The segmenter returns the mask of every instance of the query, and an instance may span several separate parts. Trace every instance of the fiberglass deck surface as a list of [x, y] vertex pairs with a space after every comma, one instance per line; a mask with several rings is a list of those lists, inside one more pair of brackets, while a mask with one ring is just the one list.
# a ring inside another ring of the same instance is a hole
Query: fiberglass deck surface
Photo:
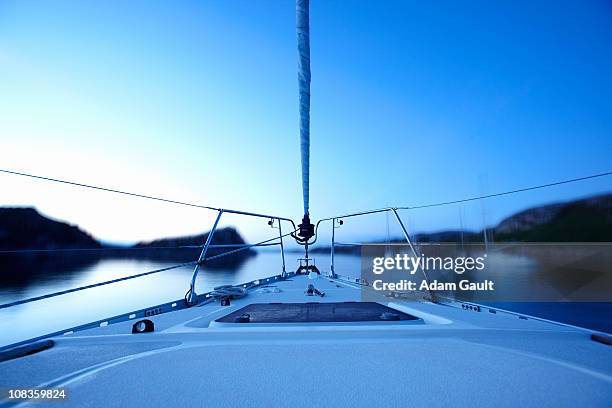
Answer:
[[69, 392], [68, 406], [171, 406], [175, 405], [272, 407], [303, 406], [369, 407], [444, 406], [571, 406], [608, 407], [612, 405], [612, 347], [592, 341], [588, 331], [531, 319], [525, 320], [513, 315], [483, 313], [432, 303], [391, 300], [387, 306], [422, 319], [424, 323], [407, 325], [392, 321], [381, 324], [359, 322], [338, 326], [314, 323], [247, 324], [221, 323], [214, 321], [252, 303], [343, 302], [360, 300], [360, 293], [357, 285], [321, 278], [315, 280], [315, 286], [326, 293], [324, 298], [305, 296], [307, 277], [299, 276], [262, 288], [252, 289], [247, 296], [223, 308], [217, 302], [152, 317], [156, 329], [155, 333], [131, 334], [132, 321], [102, 327], [56, 338], [56, 346], [40, 353], [0, 363], [1, 387], [65, 386]]

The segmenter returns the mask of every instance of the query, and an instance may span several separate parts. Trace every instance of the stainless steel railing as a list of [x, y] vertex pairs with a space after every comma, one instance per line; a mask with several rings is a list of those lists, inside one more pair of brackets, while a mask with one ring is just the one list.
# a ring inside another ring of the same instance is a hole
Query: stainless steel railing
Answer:
[[[194, 271], [191, 280], [190, 286], [185, 298], [188, 307], [198, 303], [198, 297], [195, 291], [195, 284], [197, 277], [205, 262], [231, 255], [254, 247], [274, 245], [279, 245], [282, 264], [282, 271], [281, 276], [284, 277], [287, 273], [286, 269], [283, 239], [298, 230], [292, 219], [277, 216], [226, 209], [215, 209], [218, 213], [213, 226], [204, 244], [200, 246], [192, 246], [194, 248], [202, 247], [200, 255], [196, 261], [187, 262], [167, 267], [140, 273], [124, 277], [54, 292], [30, 298], [22, 299], [16, 301], [0, 304], [0, 309], [7, 308], [84, 290], [116, 283], [184, 267], [189, 266], [194, 266]], [[260, 218], [265, 218], [269, 219], [268, 225], [279, 230], [279, 235], [269, 239], [252, 244], [226, 245], [215, 245], [211, 244], [223, 213], [242, 215]], [[236, 248], [210, 257], [206, 257], [209, 248], [228, 248], [230, 247]], [[281, 222], [287, 222], [291, 224], [292, 229], [289, 233], [282, 234]], [[118, 251], [122, 248], [112, 248], [113, 251]], [[274, 227], [274, 222], [278, 223], [278, 227]], [[278, 243], [270, 243], [279, 239]], [[190, 246], [182, 246], [186, 248]]]
[[[252, 247], [261, 245], [273, 240], [279, 239], [280, 250], [282, 263], [282, 272], [281, 276], [285, 276], [286, 272], [285, 255], [284, 251], [283, 238], [297, 231], [296, 225], [291, 219], [275, 216], [231, 210], [219, 209], [217, 216], [204, 244], [199, 257], [195, 265], [189, 289], [184, 299], [189, 307], [198, 304], [198, 297], [195, 288], [197, 277], [205, 261], [214, 259], [233, 254], [247, 249]], [[278, 228], [279, 232], [279, 236], [256, 244], [249, 245], [245, 245], [233, 251], [228, 251], [210, 258], [205, 258], [220, 220], [224, 213], [230, 213], [254, 217], [267, 218], [271, 220], [267, 223], [274, 228]], [[285, 235], [282, 234], [282, 221], [291, 223], [293, 230]], [[274, 221], [277, 221], [279, 227], [274, 227]]]
[[[358, 212], [322, 219], [317, 222], [315, 228], [315, 239], [311, 244], [317, 241], [319, 226], [324, 222], [331, 221], [332, 226], [331, 235], [330, 256], [331, 260], [330, 271], [330, 277], [337, 277], [335, 270], [335, 258], [334, 254], [336, 245], [344, 245], [335, 241], [335, 230], [343, 224], [343, 219], [380, 213], [392, 213], [402, 231], [404, 237], [414, 257], [418, 258], [420, 255], [417, 250], [398, 212], [397, 206], [378, 209]], [[420, 267], [421, 272], [427, 282], [429, 282], [429, 278], [424, 268]], [[428, 290], [429, 295], [431, 299], [434, 299], [435, 295], [434, 291]], [[354, 246], [359, 244], [350, 244]]]

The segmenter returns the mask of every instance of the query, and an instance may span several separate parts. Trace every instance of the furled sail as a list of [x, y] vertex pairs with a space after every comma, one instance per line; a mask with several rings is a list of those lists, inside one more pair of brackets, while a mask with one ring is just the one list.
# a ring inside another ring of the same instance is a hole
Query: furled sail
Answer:
[[309, 0], [296, 0], [296, 20], [298, 51], [298, 72], [299, 94], [300, 134], [301, 163], [302, 175], [302, 182], [304, 213], [306, 217], [309, 213], [309, 179], [310, 157], [310, 84], [311, 80], [310, 63], [309, 17]]

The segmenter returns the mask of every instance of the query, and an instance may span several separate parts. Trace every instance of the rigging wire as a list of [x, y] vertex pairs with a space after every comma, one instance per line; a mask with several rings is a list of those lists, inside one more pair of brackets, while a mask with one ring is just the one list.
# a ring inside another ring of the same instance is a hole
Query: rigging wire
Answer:
[[474, 197], [457, 200], [428, 204], [409, 206], [403, 206], [382, 208], [366, 210], [341, 215], [337, 215], [332, 217], [322, 218], [317, 221], [317, 229], [320, 222], [327, 221], [334, 219], [339, 219], [351, 217], [378, 213], [396, 210], [408, 210], [425, 208], [455, 204], [502, 196], [522, 192], [571, 183], [608, 176], [612, 175], [612, 171], [608, 171], [583, 177], [565, 180], [534, 186], [528, 187], [502, 192]]
[[[42, 249], [22, 249], [0, 250], [0, 254], [43, 253], [68, 252], [105, 252], [120, 251], [143, 250], [174, 249], [200, 249], [204, 247], [204, 245], [185, 245], [183, 246], [171, 246], [149, 247], [118, 247], [96, 248], [64, 248]], [[220, 244], [216, 245], [210, 245], [209, 248], [235, 248], [248, 246], [248, 244]], [[279, 243], [266, 243], [262, 244], [256, 244], [253, 246], [272, 246], [279, 245]]]
[[179, 264], [168, 267], [145, 272], [138, 274], [97, 283], [74, 288], [34, 297], [3, 304], [0, 304], [0, 309], [7, 308], [18, 305], [58, 296], [87, 289], [133, 279], [139, 277], [150, 275], [183, 267], [196, 265], [197, 261], [192, 261], [185, 263]]
[[[225, 256], [243, 251], [252, 247], [259, 246], [267, 246], [264, 244], [270, 245], [268, 243], [277, 239], [283, 240], [282, 238], [289, 236], [295, 233], [298, 229], [294, 229], [294, 230], [286, 233], [282, 235], [265, 240], [255, 244], [246, 245], [237, 249], [229, 251], [224, 252], [220, 254], [209, 257], [206, 257], [205, 261], [209, 261]], [[277, 243], [271, 244], [274, 245], [280, 245], [280, 241], [278, 244]]]
[[186, 206], [212, 210], [217, 212], [222, 211], [226, 213], [264, 218], [276, 219], [286, 221], [295, 225], [292, 219], [272, 215], [260, 214], [243, 211], [224, 208], [220, 208], [164, 198], [162, 197], [152, 196], [136, 193], [129, 192], [112, 188], [98, 186], [81, 183], [65, 180], [36, 175], [4, 169], [0, 169], [0, 173], [10, 174], [59, 183], [86, 188], [115, 193], [129, 196], [148, 199], [158, 201]]
[[[178, 264], [168, 267], [154, 270], [142, 273], [120, 278], [83, 286], [66, 290], [56, 292], [31, 298], [24, 299], [4, 304], [0, 304], [0, 309], [7, 308], [18, 305], [58, 296], [83, 290], [97, 287], [141, 277], [188, 266], [194, 266], [200, 262], [197, 261], [185, 262], [187, 263]], [[227, 251], [220, 254], [205, 258], [202, 262], [209, 261], [243, 251], [252, 247], [259, 246], [290, 235], [296, 231], [295, 230], [279, 236], [264, 240], [257, 243], [243, 246], [235, 250]]]
[[[267, 243], [279, 239], [281, 243], [283, 238], [287, 236], [292, 236], [298, 230], [294, 228], [294, 230], [279, 236], [264, 240], [259, 242], [255, 244], [248, 245], [244, 247], [239, 248], [235, 250], [227, 251], [220, 254], [205, 258], [205, 259], [200, 262], [196, 262], [196, 264], [200, 264], [203, 262], [210, 261], [216, 259], [236, 253], [243, 251], [252, 247]], [[185, 294], [184, 299], [187, 304], [191, 303], [189, 300], [194, 290], [194, 286], [192, 282], [192, 284]]]
[[479, 196], [456, 200], [436, 203], [419, 205], [414, 206], [394, 207], [397, 209], [405, 209], [409, 210], [414, 209], [418, 209], [434, 207], [467, 202], [502, 196], [507, 195], [544, 188], [566, 184], [612, 175], [612, 171], [600, 173], [583, 177], [559, 181], [540, 185], [523, 188], [502, 192], [486, 195]]
[[59, 183], [92, 189], [141, 198], [149, 199], [173, 204], [219, 211], [220, 209], [212, 206], [202, 205], [180, 201], [159, 197], [129, 192], [112, 188], [92, 185], [70, 181], [36, 175], [4, 169], [0, 169], [1, 173], [16, 175], [37, 179]]

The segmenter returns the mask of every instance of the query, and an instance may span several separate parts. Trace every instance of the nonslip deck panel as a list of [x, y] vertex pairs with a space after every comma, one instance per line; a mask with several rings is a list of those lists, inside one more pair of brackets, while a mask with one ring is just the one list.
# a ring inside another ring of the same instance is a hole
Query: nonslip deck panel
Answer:
[[398, 321], [412, 321], [421, 320], [414, 316], [375, 302], [329, 302], [323, 303], [311, 302], [303, 303], [256, 303], [248, 305], [216, 320], [221, 323], [235, 323], [245, 314], [249, 315], [249, 323], [305, 323], [316, 322], [320, 323], [327, 322], [375, 322]]
[[[551, 405], [551, 394], [555, 407], [611, 407], [612, 347], [590, 339], [592, 332], [530, 318], [525, 320], [508, 313], [482, 313], [442, 304], [389, 299], [391, 303], [374, 304], [377, 316], [382, 310], [402, 316], [402, 311], [419, 319], [406, 321], [252, 324], [225, 323], [211, 324], [236, 310], [243, 315], [255, 303], [289, 308], [294, 304], [331, 304], [349, 307], [361, 298], [363, 287], [338, 280], [318, 279], [315, 286], [327, 295], [320, 298], [305, 295], [304, 289], [310, 281], [305, 274], [274, 283], [278, 291], [251, 289], [247, 296], [232, 300], [228, 307], [212, 302], [153, 316], [155, 332], [131, 335], [133, 323], [139, 318], [54, 337], [55, 346], [44, 351], [0, 363], [0, 385], [16, 388], [66, 387], [69, 396], [63, 404], [33, 402], [31, 406], [102, 407], [146, 406], [155, 407], [202, 405], [203, 394], [207, 405], [229, 407], [258, 407], [367, 406], [541, 407]], [[279, 388], [279, 378], [305, 378], [309, 381], [287, 381]], [[202, 368], [200, 375], [194, 375], [190, 367]]]

